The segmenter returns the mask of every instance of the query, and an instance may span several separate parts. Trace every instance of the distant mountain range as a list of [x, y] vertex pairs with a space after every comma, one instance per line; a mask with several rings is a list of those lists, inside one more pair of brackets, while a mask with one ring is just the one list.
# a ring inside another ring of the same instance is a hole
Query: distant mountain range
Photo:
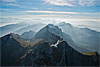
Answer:
[[[100, 52], [100, 51], [98, 47], [99, 47], [100, 43], [99, 44], [100, 39], [99, 38], [100, 32], [98, 32], [94, 30], [92, 30], [88, 28], [80, 28], [72, 26], [70, 23], [63, 22], [59, 23], [56, 27], [55, 25], [55, 28], [51, 28], [49, 31], [55, 30], [52, 32], [57, 34], [55, 35], [57, 35], [64, 39], [64, 40], [68, 39], [66, 40], [71, 43], [76, 44], [76, 46], [74, 45], [71, 44], [71, 46], [74, 48], [79, 47], [83, 50], [80, 51], [80, 48], [79, 50], [80, 52], [84, 52], [97, 51], [99, 54]], [[12, 33], [16, 33], [24, 37], [21, 37], [25, 39], [30, 39], [34, 37], [35, 33], [39, 31], [39, 30], [45, 26], [47, 25], [40, 23], [30, 25], [26, 23], [19, 23], [17, 24], [12, 24], [1, 27], [0, 28], [1, 29], [0, 36], [1, 37], [7, 34]], [[34, 33], [28, 33], [28, 34], [25, 32], [31, 31], [29, 30], [34, 31], [36, 32]], [[52, 24], [49, 24], [50, 27], [53, 27]], [[54, 29], [58, 27], [59, 27], [59, 29]], [[68, 40], [72, 40], [73, 41], [68, 41]], [[85, 48], [86, 50], [83, 49]], [[63, 31], [63, 35], [62, 33]], [[34, 35], [31, 35], [32, 34]]]
[[0, 37], [1, 37], [10, 33], [12, 33], [16, 30], [22, 28], [26, 26], [28, 26], [28, 24], [26, 23], [19, 23], [17, 24], [12, 24], [0, 27], [1, 32], [0, 33]]
[[[43, 28], [38, 32], [36, 34], [34, 38], [39, 39], [43, 39], [47, 40], [50, 39], [49, 42], [51, 41], [51, 38], [53, 40], [53, 37], [51, 36], [54, 36], [49, 34], [52, 33], [58, 36], [60, 36], [60, 38], [61, 38], [68, 42], [69, 45], [75, 49], [80, 52], [90, 52], [90, 51], [81, 47], [80, 47], [77, 45], [76, 44], [68, 34], [62, 32], [62, 30], [57, 26], [52, 25], [54, 24], [49, 24]], [[56, 42], [58, 40], [57, 38]], [[45, 35], [40, 35], [43, 34]], [[50, 44], [52, 44], [51, 42]], [[52, 41], [52, 42], [53, 42], [53, 41]]]
[[32, 30], [33, 31], [37, 31], [41, 29], [45, 24], [40, 23], [29, 25], [31, 24], [25, 23], [18, 23], [16, 24], [11, 24], [4, 26], [0, 27], [1, 32], [0, 33], [0, 37], [1, 37], [10, 33], [13, 33], [20, 34], [20, 35], [25, 32], [28, 31]]
[[[69, 24], [63, 23], [56, 26], [52, 24], [49, 24], [41, 29], [37, 32], [35, 32], [33, 31], [35, 27], [34, 26], [32, 31], [29, 30], [33, 27], [28, 28], [28, 27], [24, 28], [23, 30], [27, 28], [29, 29], [27, 30], [24, 30], [26, 31], [22, 34], [21, 35], [12, 33], [6, 35], [0, 38], [1, 44], [1, 66], [99, 66], [99, 57], [100, 57], [98, 53], [97, 52], [93, 52], [86, 49], [80, 46], [78, 46], [82, 44], [78, 44], [81, 42], [84, 43], [81, 40], [78, 42], [78, 39], [75, 40], [75, 37], [81, 39], [78, 37], [82, 36], [81, 31], [78, 35], [76, 32], [77, 31], [78, 33], [80, 29], [81, 30], [84, 32], [83, 35], [86, 31], [86, 34], [92, 33], [91, 36], [91, 38], [93, 33], [94, 35], [96, 31], [93, 31], [89, 29], [87, 30], [88, 29], [82, 30], [84, 29], [75, 28], [71, 25]], [[74, 37], [73, 39], [74, 32], [75, 33], [76, 33]], [[84, 35], [84, 37], [84, 38], [88, 36]], [[67, 26], [68, 28], [64, 28]], [[66, 30], [68, 29], [68, 31]], [[97, 45], [99, 45], [98, 43]], [[73, 31], [70, 31], [71, 30]], [[82, 53], [83, 52], [85, 53]]]
[[63, 22], [57, 25], [62, 29], [62, 31], [70, 36], [71, 36], [71, 37], [73, 40], [77, 45], [87, 49], [91, 51], [95, 51], [100, 52], [99, 48], [98, 48], [100, 44], [99, 41], [100, 41], [99, 37], [100, 38], [99, 34], [100, 36], [100, 32], [98, 32], [94, 30], [92, 30], [88, 28], [81, 28], [75, 27], [68, 23]]
[[37, 24], [35, 24], [24, 27], [14, 31], [15, 33], [20, 34], [24, 33], [24, 32], [32, 30], [33, 31], [37, 32], [38, 31], [45, 26], [45, 24], [39, 23]]

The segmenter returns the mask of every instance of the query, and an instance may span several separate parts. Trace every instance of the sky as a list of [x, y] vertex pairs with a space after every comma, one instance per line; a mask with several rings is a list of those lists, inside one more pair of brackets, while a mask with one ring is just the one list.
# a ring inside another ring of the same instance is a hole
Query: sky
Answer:
[[38, 22], [42, 22], [46, 24], [51, 23], [58, 23], [63, 21], [68, 22], [74, 24], [92, 23], [93, 26], [94, 24], [98, 25], [100, 21], [99, 18], [100, 20], [100, 1], [98, 0], [0, 0], [0, 21], [1, 19], [0, 24], [0, 26], [7, 25], [7, 24], [11, 24], [20, 23], [27, 22], [31, 24], [32, 23]]

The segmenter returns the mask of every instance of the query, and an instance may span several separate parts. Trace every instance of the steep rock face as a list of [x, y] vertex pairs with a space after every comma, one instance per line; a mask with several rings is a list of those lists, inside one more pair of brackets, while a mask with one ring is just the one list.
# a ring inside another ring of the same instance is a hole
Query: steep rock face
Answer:
[[[36, 34], [35, 38], [39, 37], [41, 34], [46, 32], [46, 31], [54, 34], [59, 36], [63, 36], [61, 29], [57, 26], [54, 26], [53, 24], [49, 24], [43, 28]], [[48, 35], [48, 34], [47, 33], [47, 35]]]
[[46, 26], [48, 29], [48, 31], [53, 33], [57, 35], [58, 36], [62, 37], [63, 36], [62, 31], [58, 26], [54, 26], [53, 24], [49, 24]]
[[[49, 45], [49, 44], [48, 42], [44, 42], [37, 45], [36, 45], [32, 51], [32, 52], [26, 54], [28, 55], [24, 56], [21, 60], [20, 59], [21, 65], [28, 66], [94, 66], [99, 64], [98, 57], [96, 54], [96, 56], [92, 56], [84, 55], [78, 52], [69, 46], [68, 43], [62, 40], [59, 40], [59, 44], [58, 42], [57, 47]], [[96, 63], [97, 61], [98, 63]]]
[[[75, 31], [73, 26], [69, 23], [63, 22], [59, 23], [58, 25], [62, 30], [62, 31], [70, 36], [77, 45], [79, 41], [80, 41], [77, 34], [76, 35], [76, 31]], [[77, 43], [77, 41], [78, 41], [78, 42]]]
[[24, 54], [25, 54], [25, 53], [27, 49], [22, 46], [16, 39], [18, 38], [17, 35], [16, 35], [12, 33], [10, 34], [9, 34], [5, 36], [0, 38], [1, 42], [1, 65], [4, 66], [8, 66], [12, 65], [10, 66], [17, 65], [17, 61], [19, 58], [20, 57]]
[[[59, 39], [61, 38], [56, 35], [55, 34], [52, 30], [54, 30], [55, 31], [56, 29], [54, 28], [54, 26], [51, 25], [46, 26], [46, 27], [42, 28], [40, 31], [36, 33], [36, 35], [34, 36], [34, 39], [44, 39], [44, 40], [49, 42], [49, 44], [55, 43]], [[61, 34], [61, 33], [57, 32], [56, 33]], [[51, 27], [53, 27], [51, 28]], [[57, 29], [57, 30], [59, 30]], [[50, 26], [50, 27], [49, 26]]]
[[[57, 42], [57, 40], [59, 40], [63, 38], [64, 40], [68, 42], [68, 44], [76, 50], [80, 52], [89, 52], [89, 51], [81, 47], [80, 47], [77, 45], [76, 44], [68, 34], [63, 33], [61, 29], [57, 26], [52, 25], [54, 24], [50, 24], [48, 25], [43, 28], [38, 32], [36, 34], [34, 37], [36, 39], [43, 39], [47, 41], [51, 44]], [[59, 36], [61, 38], [56, 37]]]
[[[49, 56], [51, 53], [51, 49], [48, 42], [44, 42], [42, 43], [41, 43], [35, 46], [34, 47], [32, 51], [33, 52], [27, 53], [27, 55], [23, 58], [21, 60], [21, 65], [26, 66], [42, 66], [46, 64], [51, 65], [50, 59], [51, 60], [50, 58], [49, 60]], [[39, 49], [40, 49], [40, 50], [39, 51]]]

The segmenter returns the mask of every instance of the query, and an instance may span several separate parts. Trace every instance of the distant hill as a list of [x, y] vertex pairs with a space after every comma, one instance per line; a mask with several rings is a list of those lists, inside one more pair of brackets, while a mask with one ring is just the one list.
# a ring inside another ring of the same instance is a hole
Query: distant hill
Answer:
[[21, 35], [22, 38], [24, 39], [28, 39], [29, 40], [33, 38], [35, 34], [35, 32], [30, 30], [30, 31], [25, 32], [22, 34]]

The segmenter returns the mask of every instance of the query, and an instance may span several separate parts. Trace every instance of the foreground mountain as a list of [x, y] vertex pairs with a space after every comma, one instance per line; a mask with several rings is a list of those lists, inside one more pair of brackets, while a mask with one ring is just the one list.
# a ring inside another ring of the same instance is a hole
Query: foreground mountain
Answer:
[[[21, 57], [20, 61], [20, 65], [27, 66], [98, 66], [99, 64], [99, 55], [97, 53], [94, 55], [85, 55], [78, 52], [71, 47], [69, 45], [66, 41], [62, 40], [59, 36], [54, 36], [54, 38], [60, 38], [60, 40], [59, 40], [55, 43], [50, 44], [48, 40], [40, 42], [40, 43], [34, 45], [32, 50], [24, 55], [25, 56]], [[57, 40], [52, 39], [55, 41]], [[41, 35], [43, 35], [42, 33]]]
[[57, 25], [63, 30], [64, 34], [65, 33], [69, 35], [70, 35], [73, 40], [77, 45], [87, 49], [91, 51], [98, 51], [96, 52], [100, 53], [99, 47], [98, 49], [100, 43], [99, 42], [99, 38], [100, 32], [98, 32], [94, 30], [92, 30], [88, 28], [81, 28], [75, 27], [68, 23], [63, 22]]
[[10, 66], [17, 65], [17, 62], [19, 58], [20, 57], [26, 53], [27, 49], [28, 48], [25, 48], [27, 43], [26, 43], [19, 39], [21, 38], [17, 35], [13, 33], [12, 33], [10, 34], [9, 34], [5, 36], [0, 38], [1, 44], [1, 65], [4, 66]]
[[81, 50], [80, 51], [82, 50], [75, 47], [77, 47], [76, 45], [71, 38], [71, 37], [61, 31], [62, 30], [58, 28], [60, 27], [58, 27], [50, 24], [46, 26], [36, 33], [34, 37], [30, 40], [27, 40], [29, 41], [23, 39], [23, 38], [16, 34], [12, 33], [7, 35], [0, 38], [1, 42], [1, 66], [37, 66], [35, 67], [40, 66], [99, 66], [99, 54], [97, 52], [91, 53], [81, 53], [77, 50]]

